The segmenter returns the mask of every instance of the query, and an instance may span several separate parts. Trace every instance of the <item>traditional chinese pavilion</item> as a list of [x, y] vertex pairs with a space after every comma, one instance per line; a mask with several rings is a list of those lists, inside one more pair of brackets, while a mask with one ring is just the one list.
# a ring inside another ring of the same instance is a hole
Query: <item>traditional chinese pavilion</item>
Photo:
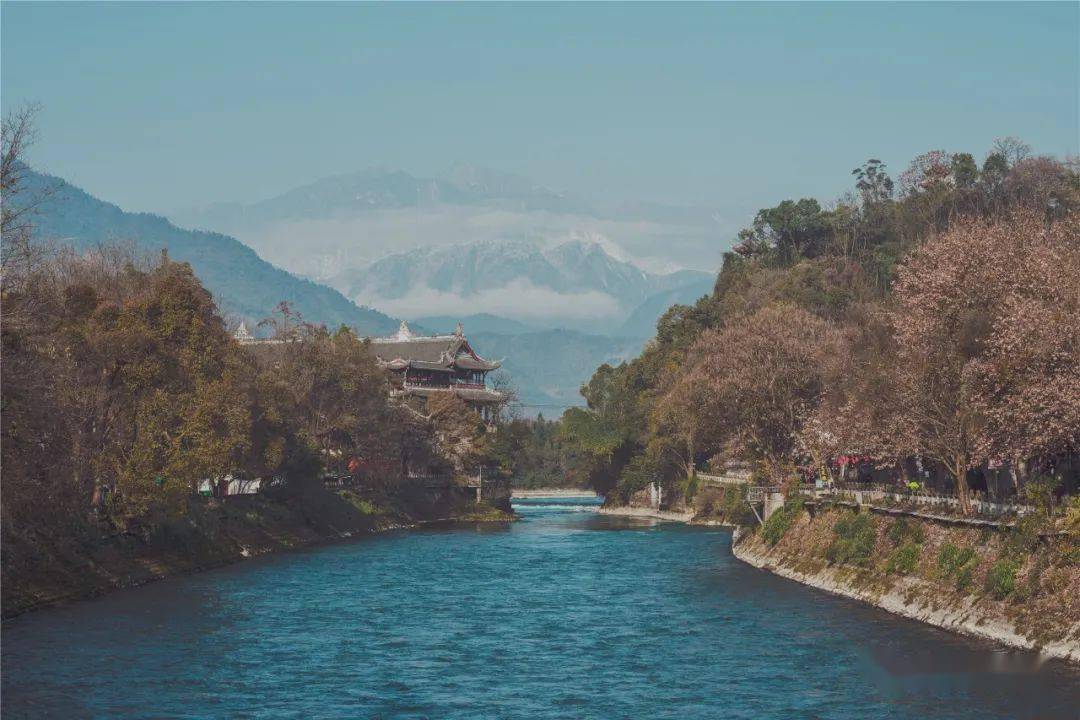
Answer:
[[379, 363], [391, 373], [394, 396], [428, 398], [442, 394], [454, 394], [478, 411], [484, 419], [492, 419], [499, 404], [505, 401], [505, 394], [486, 387], [486, 373], [501, 367], [501, 362], [484, 359], [471, 347], [459, 323], [453, 334], [428, 336], [414, 334], [403, 320], [399, 331], [392, 337], [371, 339], [371, 347]]
[[[484, 420], [494, 421], [499, 406], [506, 401], [506, 394], [486, 387], [486, 373], [501, 367], [501, 362], [486, 360], [474, 351], [465, 336], [459, 323], [453, 334], [428, 336], [414, 334], [403, 320], [397, 333], [389, 337], [369, 338], [374, 353], [379, 364], [388, 370], [391, 378], [391, 393], [393, 397], [425, 399], [443, 394], [455, 394], [478, 412]], [[232, 334], [237, 341], [265, 355], [286, 344], [284, 339], [257, 339], [242, 321]], [[262, 358], [268, 362], [272, 361], [272, 355]]]

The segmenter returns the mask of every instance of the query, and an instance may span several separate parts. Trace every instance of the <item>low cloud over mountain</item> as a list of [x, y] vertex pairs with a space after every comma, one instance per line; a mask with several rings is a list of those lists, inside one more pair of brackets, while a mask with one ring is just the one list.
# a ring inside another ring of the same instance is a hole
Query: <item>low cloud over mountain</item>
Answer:
[[227, 203], [172, 213], [171, 218], [182, 226], [226, 232], [239, 238], [270, 261], [313, 279], [323, 280], [344, 270], [357, 269], [391, 254], [422, 247], [456, 245], [481, 241], [526, 241], [543, 247], [582, 238], [603, 244], [609, 253], [657, 274], [686, 267], [714, 273], [734, 228], [708, 208], [675, 206], [652, 203], [630, 203], [608, 208], [542, 186], [524, 178], [459, 162], [437, 177], [418, 177], [402, 171], [379, 168], [324, 179], [250, 205]]
[[347, 271], [329, 279], [329, 283], [355, 301], [410, 319], [428, 315], [461, 315], [484, 313], [514, 319], [542, 327], [567, 327], [610, 334], [654, 295], [709, 281], [709, 275], [692, 270], [663, 274], [648, 273], [630, 262], [613, 257], [600, 243], [576, 240], [544, 248], [528, 242], [503, 242], [489, 241], [445, 247], [429, 247], [392, 255], [361, 269]]

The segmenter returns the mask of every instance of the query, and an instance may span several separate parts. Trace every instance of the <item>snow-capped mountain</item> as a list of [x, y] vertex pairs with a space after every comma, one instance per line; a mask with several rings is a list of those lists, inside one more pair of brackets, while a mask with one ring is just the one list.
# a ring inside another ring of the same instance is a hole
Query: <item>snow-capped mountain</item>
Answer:
[[174, 212], [169, 217], [180, 226], [222, 232], [235, 236], [271, 262], [322, 283], [349, 270], [360, 270], [385, 256], [423, 247], [441, 247], [486, 241], [522, 240], [545, 248], [573, 239], [600, 242], [616, 259], [632, 258], [637, 265], [655, 273], [682, 266], [713, 272], [719, 265], [723, 248], [716, 240], [730, 235], [723, 220], [708, 208], [642, 203], [602, 206], [519, 176], [466, 163], [457, 163], [436, 176], [422, 176], [395, 169], [375, 168], [321, 179], [251, 204], [225, 203]]
[[327, 281], [350, 298], [398, 316], [410, 318], [439, 315], [486, 313], [543, 327], [565, 327], [610, 332], [655, 294], [700, 284], [711, 279], [707, 273], [686, 270], [668, 274], [654, 274], [613, 256], [597, 241], [573, 240], [546, 247], [526, 241], [483, 241], [445, 247], [428, 247], [391, 255], [358, 270], [348, 270]]

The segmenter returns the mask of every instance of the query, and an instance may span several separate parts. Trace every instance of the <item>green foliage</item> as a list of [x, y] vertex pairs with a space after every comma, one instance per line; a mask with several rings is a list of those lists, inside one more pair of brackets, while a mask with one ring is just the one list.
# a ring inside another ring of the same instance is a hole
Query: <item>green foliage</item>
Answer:
[[564, 413], [560, 430], [561, 435], [564, 440], [577, 443], [583, 451], [591, 455], [601, 457], [610, 457], [624, 440], [618, 429], [600, 413], [581, 408], [570, 408]]
[[650, 455], [640, 455], [633, 458], [623, 469], [619, 476], [617, 488], [618, 493], [623, 502], [628, 502], [633, 495], [645, 489], [657, 479], [658, 467], [656, 462]]
[[[302, 324], [286, 303], [280, 305], [284, 323], [289, 322], [288, 342], [251, 349], [242, 347], [227, 333], [211, 296], [186, 264], [167, 260], [151, 265], [120, 249], [105, 247], [82, 256], [65, 250], [36, 258], [18, 281], [4, 287], [3, 453], [5, 533], [29, 532], [51, 522], [49, 514], [105, 520], [143, 535], [191, 516], [192, 497], [205, 481], [216, 489], [222, 477], [275, 479], [273, 493], [299, 492], [325, 469], [340, 475], [353, 472], [370, 486], [399, 478], [403, 457], [421, 460], [430, 449], [428, 432], [388, 403], [385, 378], [368, 347], [346, 328], [334, 333]], [[39, 503], [41, 496], [56, 498], [54, 503]]]
[[1065, 529], [1073, 535], [1080, 535], [1080, 495], [1076, 495], [1071, 498], [1065, 514]]
[[957, 187], [964, 189], [972, 188], [976, 185], [979, 175], [979, 169], [973, 157], [970, 153], [957, 153], [952, 156], [951, 165], [951, 171]]
[[826, 556], [830, 563], [864, 565], [868, 564], [873, 552], [876, 541], [876, 519], [869, 513], [859, 512], [845, 515], [838, 520], [834, 526], [835, 538], [826, 551]]
[[937, 561], [939, 570], [943, 578], [952, 581], [957, 590], [966, 591], [970, 586], [973, 579], [974, 572], [979, 563], [979, 558], [975, 550], [969, 547], [960, 548], [950, 543], [946, 543], [940, 548]]
[[732, 524], [744, 527], [754, 526], [758, 520], [746, 499], [746, 487], [725, 487], [722, 492], [721, 512], [723, 517]]
[[1060, 477], [1051, 475], [1039, 475], [1029, 480], [1023, 487], [1024, 498], [1033, 505], [1047, 518], [1052, 517], [1054, 513], [1056, 493], [1061, 487], [1062, 481]]
[[676, 485], [676, 489], [687, 503], [691, 503], [695, 497], [700, 487], [700, 481], [696, 473], [688, 477], [681, 478]]
[[1014, 528], [1004, 536], [1005, 553], [1015, 557], [1021, 557], [1032, 553], [1039, 545], [1039, 533], [1044, 527], [1046, 522], [1044, 518], [1038, 514], [1030, 514], [1019, 518]]
[[905, 541], [897, 547], [891, 552], [887, 562], [886, 569], [889, 574], [911, 574], [917, 568], [922, 549], [922, 544], [911, 541]]
[[701, 507], [701, 515], [717, 517], [729, 524], [744, 527], [752, 527], [757, 525], [757, 520], [746, 499], [746, 487], [725, 486], [718, 492], [710, 490]]
[[782, 507], [773, 512], [762, 528], [763, 539], [771, 546], [775, 546], [787, 533], [796, 520], [803, 512], [804, 506], [800, 497], [786, 501]]
[[888, 529], [886, 533], [888, 539], [895, 545], [899, 545], [905, 541], [909, 541], [920, 544], [924, 541], [924, 532], [921, 524], [904, 517], [898, 517]]
[[986, 591], [999, 600], [1004, 599], [1016, 589], [1016, 575], [1020, 565], [1015, 560], [1004, 558], [994, 563], [987, 573], [985, 585]]
[[561, 424], [554, 421], [547, 421], [541, 416], [535, 420], [514, 420], [506, 424], [495, 434], [495, 456], [499, 465], [508, 469], [508, 473], [515, 487], [532, 488], [577, 487], [584, 485], [584, 479], [574, 475], [573, 469], [579, 465], [580, 445], [570, 441], [560, 432]]

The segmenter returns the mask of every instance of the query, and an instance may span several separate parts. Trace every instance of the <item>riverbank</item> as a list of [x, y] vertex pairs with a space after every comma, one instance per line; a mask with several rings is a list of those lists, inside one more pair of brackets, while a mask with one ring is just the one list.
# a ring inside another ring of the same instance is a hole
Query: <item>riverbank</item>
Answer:
[[843, 508], [793, 512], [779, 536], [766, 532], [736, 532], [731, 546], [736, 559], [786, 578], [835, 594], [868, 603], [892, 613], [965, 635], [1080, 663], [1080, 571], [1076, 564], [1075, 538], [1025, 539], [1015, 534], [951, 525], [918, 518], [897, 519]]
[[163, 522], [154, 528], [136, 532], [85, 524], [72, 534], [69, 523], [62, 534], [37, 533], [32, 537], [5, 539], [2, 578], [2, 612], [4, 619], [51, 605], [98, 596], [111, 591], [232, 564], [252, 557], [396, 529], [444, 521], [507, 522], [515, 519], [512, 513], [484, 504], [373, 499], [351, 489], [330, 490], [317, 487], [286, 497], [259, 495], [230, 497], [226, 500], [194, 499], [185, 521]]
[[1080, 662], [1080, 643], [1067, 640], [1042, 644], [1017, 632], [1014, 624], [1004, 613], [987, 611], [974, 596], [964, 596], [948, 602], [918, 602], [914, 599], [941, 595], [941, 588], [914, 578], [902, 578], [892, 587], [885, 589], [878, 587], [859, 587], [859, 578], [846, 568], [823, 567], [813, 572], [802, 572], [772, 557], [761, 538], [752, 535], [734, 540], [732, 550], [735, 558], [752, 566], [791, 580], [837, 595], [867, 603], [894, 614], [968, 636], [991, 641], [1015, 648], [1038, 651], [1045, 656]]
[[[773, 546], [766, 541], [760, 529], [737, 528], [732, 538], [733, 557], [754, 567], [821, 590], [870, 604], [889, 612], [954, 632], [1080, 664], [1080, 570], [1076, 565], [1075, 537], [1027, 540], [995, 530], [964, 527], [927, 518], [906, 518], [898, 523], [896, 518], [876, 515], [866, 522], [861, 540], [838, 539], [837, 522], [855, 515], [850, 509], [838, 508], [798, 513]], [[646, 507], [610, 506], [599, 509], [602, 514], [708, 525], [729, 525], [721, 519], [696, 516], [691, 512], [668, 512]], [[853, 545], [844, 543], [862, 543], [865, 556], [849, 550]], [[839, 560], [846, 552], [852, 562]]]
[[649, 518], [667, 521], [689, 523], [694, 519], [694, 512], [684, 512], [666, 511], [647, 507], [625, 506], [602, 506], [597, 511], [602, 514], [615, 516]]
[[947, 715], [952, 720], [1074, 719], [1077, 672], [1061, 663], [1039, 663], [1033, 654], [1009, 653], [822, 595], [811, 588], [761, 572], [731, 557], [727, 532], [691, 532], [679, 523], [654, 522], [647, 532], [624, 531], [643, 522], [582, 512], [582, 502], [521, 502], [522, 522], [489, 528], [455, 523], [278, 555], [29, 615], [4, 623], [3, 719], [134, 717], [226, 718], [271, 715], [302, 718], [437, 718], [441, 720], [512, 717], [545, 720], [628, 718], [799, 718], [921, 720]]

